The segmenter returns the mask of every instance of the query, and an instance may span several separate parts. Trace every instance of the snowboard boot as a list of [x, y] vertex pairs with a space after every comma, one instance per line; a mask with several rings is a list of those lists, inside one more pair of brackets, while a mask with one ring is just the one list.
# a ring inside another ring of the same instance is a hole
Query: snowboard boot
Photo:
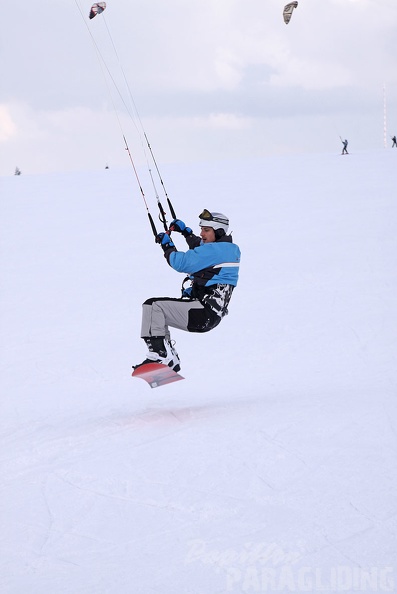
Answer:
[[148, 352], [145, 360], [141, 363], [132, 367], [135, 369], [143, 365], [150, 363], [159, 363], [170, 367], [177, 372], [180, 370], [180, 361], [177, 353], [170, 341], [165, 339], [165, 337], [149, 337], [143, 338], [148, 348]]
[[175, 348], [175, 341], [170, 341], [172, 340], [165, 339], [164, 342], [168, 351], [166, 352], [171, 354], [173, 359], [173, 367], [172, 367], [174, 371], [179, 372], [181, 368], [179, 356]]

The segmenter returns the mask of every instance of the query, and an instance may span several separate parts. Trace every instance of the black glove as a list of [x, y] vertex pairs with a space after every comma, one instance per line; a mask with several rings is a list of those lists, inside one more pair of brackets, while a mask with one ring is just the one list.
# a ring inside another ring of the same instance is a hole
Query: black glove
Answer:
[[191, 228], [186, 226], [186, 224], [182, 221], [178, 219], [174, 219], [170, 224], [170, 229], [173, 231], [180, 233], [185, 237], [192, 235], [192, 230]]

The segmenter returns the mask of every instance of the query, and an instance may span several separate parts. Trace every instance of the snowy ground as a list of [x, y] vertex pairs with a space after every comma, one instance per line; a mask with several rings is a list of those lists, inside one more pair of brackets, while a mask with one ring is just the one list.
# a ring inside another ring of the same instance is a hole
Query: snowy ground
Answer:
[[[396, 463], [397, 312], [396, 295], [397, 151], [385, 150], [372, 153], [271, 158], [253, 163], [199, 164], [181, 169], [169, 167], [161, 171], [178, 215], [195, 228], [202, 207], [227, 212], [242, 255], [240, 284], [233, 297], [228, 318], [214, 331], [204, 336], [174, 332], [185, 381], [152, 390], [143, 381], [130, 378], [131, 365], [143, 359], [145, 348], [139, 337], [141, 302], [149, 296], [177, 295], [183, 277], [170, 269], [153, 241], [142, 200], [131, 172], [104, 170], [89, 173], [1, 178], [1, 451], [1, 550], [0, 591], [4, 594], [209, 594], [265, 592], [397, 592], [397, 486]], [[152, 212], [156, 203], [146, 189]]]

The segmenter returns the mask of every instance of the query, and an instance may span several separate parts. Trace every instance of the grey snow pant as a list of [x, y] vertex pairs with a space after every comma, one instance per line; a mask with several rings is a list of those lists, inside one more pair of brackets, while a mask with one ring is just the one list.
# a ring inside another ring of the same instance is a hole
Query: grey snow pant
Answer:
[[219, 324], [221, 318], [209, 308], [204, 306], [200, 301], [195, 299], [191, 300], [165, 297], [147, 299], [143, 304], [142, 309], [142, 317], [141, 338], [147, 338], [153, 336], [164, 337], [170, 341], [170, 334], [169, 327], [191, 332], [206, 332], [212, 329]]

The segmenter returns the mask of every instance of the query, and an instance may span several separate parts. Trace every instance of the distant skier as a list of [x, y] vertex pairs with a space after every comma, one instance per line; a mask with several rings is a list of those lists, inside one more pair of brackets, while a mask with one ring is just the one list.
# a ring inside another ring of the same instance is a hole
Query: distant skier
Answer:
[[344, 140], [340, 139], [342, 140], [343, 148], [341, 155], [342, 153], [342, 155], [347, 154], [349, 154], [347, 150], [348, 142], [348, 140], [346, 139]]
[[395, 134], [392, 138], [393, 144], [392, 143], [392, 148], [395, 147], [397, 147], [397, 139]]
[[[168, 264], [175, 270], [189, 275], [183, 281], [181, 298], [160, 297], [150, 298], [143, 303], [141, 335], [148, 348], [146, 359], [133, 369], [148, 363], [160, 363], [170, 367], [175, 371], [180, 371], [180, 359], [171, 340], [169, 327], [191, 332], [203, 333], [211, 330], [217, 326], [228, 312], [228, 307], [234, 288], [237, 284], [240, 259], [240, 249], [233, 241], [231, 235], [227, 235], [229, 220], [224, 214], [205, 210], [199, 215], [200, 237], [193, 234], [192, 229], [179, 219], [173, 220], [169, 227], [171, 231], [181, 233], [185, 238], [189, 248], [186, 252], [177, 251], [169, 233], [159, 233], [155, 241], [161, 245]], [[191, 284], [187, 289], [183, 286], [190, 279]]]

